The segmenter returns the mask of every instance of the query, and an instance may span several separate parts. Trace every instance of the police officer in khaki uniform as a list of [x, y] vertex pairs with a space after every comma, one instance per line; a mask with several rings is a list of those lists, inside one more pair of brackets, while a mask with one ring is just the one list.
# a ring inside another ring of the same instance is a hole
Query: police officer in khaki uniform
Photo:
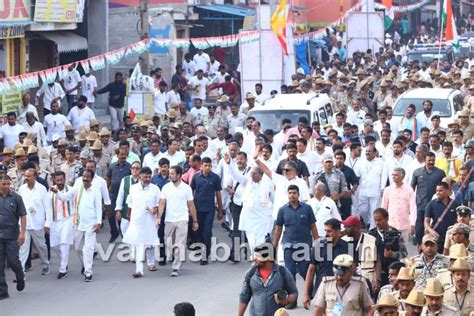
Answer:
[[[449, 257], [451, 265], [458, 259], [461, 258], [465, 259], [469, 262], [474, 264], [474, 258], [469, 256], [468, 252], [466, 248], [463, 244], [455, 244], [450, 247], [448, 259]], [[449, 268], [439, 270], [436, 278], [442, 283], [444, 290], [453, 285], [453, 280]]]
[[[456, 208], [457, 216], [457, 224], [449, 227], [446, 233], [446, 237], [444, 247], [444, 253], [447, 254], [451, 246], [454, 242], [453, 236], [454, 234], [454, 226], [459, 227], [461, 223], [467, 225], [469, 228], [469, 239], [470, 245], [474, 247], [474, 224], [471, 220], [471, 215], [472, 211], [469, 207], [461, 205]], [[469, 245], [466, 245], [469, 251], [474, 251], [469, 249]], [[459, 229], [460, 233], [464, 229]]]
[[5, 146], [2, 153], [3, 161], [2, 159], [2, 163], [7, 169], [11, 169], [15, 167], [15, 162], [14, 164], [13, 156], [14, 152], [13, 152], [12, 148], [6, 147]]
[[100, 131], [99, 135], [102, 144], [103, 152], [111, 157], [115, 156], [115, 142], [114, 142], [109, 138], [111, 138], [111, 134], [107, 127], [103, 127]]
[[422, 253], [418, 255], [411, 258], [412, 266], [414, 266], [416, 286], [415, 284], [415, 289], [423, 290], [425, 287], [428, 279], [436, 277], [439, 271], [443, 269], [447, 269], [449, 265], [449, 259], [443, 255], [437, 253], [437, 246], [438, 238], [431, 234], [425, 234], [422, 239]]
[[26, 159], [26, 154], [23, 148], [19, 147], [15, 152], [14, 156], [15, 158], [15, 167], [8, 170], [7, 174], [10, 178], [11, 180], [11, 187], [12, 187], [14, 191], [18, 191], [19, 187], [23, 184], [24, 178], [24, 172], [23, 168], [26, 162], [27, 158]]
[[466, 259], [458, 258], [449, 269], [451, 271], [454, 284], [445, 290], [444, 301], [447, 304], [455, 307], [461, 316], [467, 316], [474, 312], [474, 285], [470, 282], [471, 276], [471, 266]]
[[463, 140], [462, 138], [463, 144], [474, 137], [474, 123], [470, 122], [470, 112], [466, 107], [462, 110], [457, 112], [457, 115], [460, 122], [460, 128], [463, 132]]
[[400, 270], [396, 280], [397, 280], [397, 286], [398, 290], [392, 293], [396, 298], [400, 300], [399, 311], [406, 311], [405, 303], [403, 301], [408, 298], [409, 295], [415, 286], [415, 278], [414, 274], [413, 269], [406, 267], [402, 267]]
[[49, 160], [43, 159], [41, 159], [38, 155], [38, 149], [35, 145], [30, 145], [28, 149], [27, 156], [29, 157], [34, 156], [38, 156], [38, 157], [39, 161], [39, 166], [40, 170], [38, 172], [38, 176], [47, 181], [48, 181], [48, 185], [52, 185], [51, 174], [52, 176], [53, 171], [50, 163]]
[[383, 293], [375, 306], [378, 315], [383, 316], [394, 316], [398, 315], [398, 309], [400, 304], [398, 299], [393, 295], [389, 293]]
[[426, 304], [423, 308], [422, 315], [443, 316], [458, 316], [460, 315], [455, 308], [451, 306], [444, 303], [444, 290], [439, 280], [432, 278], [427, 281], [425, 289], [423, 291], [426, 300]]
[[399, 312], [399, 316], [417, 316], [421, 315], [422, 310], [425, 304], [425, 301], [424, 296], [422, 292], [415, 289], [411, 291], [406, 300], [401, 300], [401, 303], [405, 304], [405, 311], [403, 311]]
[[55, 172], [60, 171], [60, 166], [64, 163], [66, 162], [66, 158], [65, 153], [67, 145], [67, 144], [66, 140], [62, 139], [61, 138], [58, 142], [58, 148], [57, 153], [53, 156], [52, 161], [52, 165], [54, 173]]
[[96, 140], [92, 146], [90, 148], [93, 154], [91, 159], [95, 161], [97, 167], [96, 171], [98, 175], [105, 178], [107, 174], [107, 172], [111, 162], [111, 157], [102, 150], [102, 144], [100, 140]]
[[335, 277], [325, 277], [320, 285], [312, 302], [316, 307], [314, 315], [318, 316], [327, 315], [364, 315], [368, 313], [373, 302], [369, 294], [369, 290], [365, 280], [361, 277], [354, 277], [353, 272], [355, 269], [355, 263], [350, 255], [344, 254], [336, 257], [333, 262], [334, 271]]
[[75, 138], [74, 134], [74, 130], [72, 126], [73, 125], [66, 125], [65, 128], [65, 140], [67, 144], [67, 146], [77, 146], [79, 145], [79, 141]]

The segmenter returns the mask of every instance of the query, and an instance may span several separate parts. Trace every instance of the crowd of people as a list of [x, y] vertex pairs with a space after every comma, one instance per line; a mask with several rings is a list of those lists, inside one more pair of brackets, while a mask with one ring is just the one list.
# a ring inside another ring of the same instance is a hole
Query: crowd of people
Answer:
[[[240, 97], [237, 74], [230, 75], [226, 65], [201, 50], [192, 58], [188, 54], [173, 76], [170, 89], [158, 69], [154, 72], [155, 115], [132, 119], [124, 113], [127, 85], [121, 73], [115, 74], [115, 81], [100, 90], [91, 74], [81, 77], [72, 66], [65, 81], [46, 84], [36, 93], [45, 105], [39, 110], [24, 93], [19, 113], [8, 113], [6, 122], [0, 129], [3, 150], [0, 170], [0, 300], [9, 297], [4, 271], [6, 261], [15, 274], [17, 291], [23, 290], [32, 259], [40, 258], [42, 275], [51, 274], [50, 253], [58, 256], [57, 279], [67, 278], [71, 245], [75, 248], [81, 261], [84, 281], [92, 282], [98, 232], [104, 229], [110, 232], [110, 243], [120, 241], [129, 245], [135, 266], [132, 276], [138, 278], [171, 262], [170, 276], [178, 277], [185, 262], [185, 251], [198, 251], [201, 266], [212, 263], [211, 249], [216, 228], [229, 231], [231, 250], [229, 260], [236, 263], [245, 259], [255, 261], [245, 276], [240, 296], [239, 315], [244, 315], [249, 303], [251, 315], [281, 315], [296, 307], [298, 300], [316, 315], [396, 314], [401, 311], [406, 315], [467, 315], [474, 311], [474, 290], [470, 277], [474, 269], [474, 228], [471, 217], [474, 194], [474, 121], [474, 70], [469, 59], [453, 64], [447, 61], [427, 63], [401, 62], [406, 51], [393, 44], [374, 53], [370, 51], [341, 60], [336, 51], [328, 61], [318, 65], [308, 74], [298, 66], [291, 85], [281, 86], [281, 93], [328, 93], [334, 114], [325, 125], [303, 116], [296, 121], [281, 119], [280, 130], [262, 129], [262, 124], [252, 116], [252, 109], [262, 107], [270, 97], [261, 83]], [[420, 87], [450, 88], [461, 90], [464, 106], [446, 128], [434, 110], [429, 94], [421, 104], [410, 104], [401, 120], [393, 116], [393, 106], [400, 93]], [[97, 121], [93, 110], [96, 94], [107, 93], [112, 123], [112, 131]], [[220, 93], [215, 103], [208, 103], [208, 94], [215, 89]], [[420, 247], [420, 253], [408, 254], [408, 242]], [[304, 281], [304, 287], [298, 289], [295, 282], [298, 273]], [[215, 219], [222, 221], [221, 227], [214, 224]]]

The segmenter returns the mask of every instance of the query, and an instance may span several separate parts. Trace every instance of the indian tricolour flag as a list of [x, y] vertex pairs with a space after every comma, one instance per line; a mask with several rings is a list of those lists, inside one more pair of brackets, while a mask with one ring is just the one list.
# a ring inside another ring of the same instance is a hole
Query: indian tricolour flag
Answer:
[[457, 49], [459, 46], [459, 41], [456, 26], [455, 21], [452, 10], [451, 0], [444, 0], [443, 6], [442, 19], [442, 28], [446, 27], [445, 34], [445, 41], [449, 43], [452, 43]]
[[385, 30], [388, 30], [392, 24], [392, 23], [394, 19], [394, 12], [393, 7], [392, 0], [382, 0], [382, 6], [383, 4], [386, 8], [385, 13], [384, 26]]

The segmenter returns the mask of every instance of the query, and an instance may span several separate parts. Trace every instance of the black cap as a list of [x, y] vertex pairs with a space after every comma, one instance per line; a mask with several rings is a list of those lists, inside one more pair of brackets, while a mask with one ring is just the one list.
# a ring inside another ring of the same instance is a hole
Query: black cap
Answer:
[[118, 132], [118, 133], [123, 131], [126, 132], [127, 132], [127, 129], [124, 127], [123, 127], [119, 129]]
[[457, 215], [466, 216], [471, 215], [472, 211], [469, 207], [464, 206], [460, 206], [456, 208]]
[[431, 121], [435, 119], [436, 119], [440, 120], [440, 116], [438, 115], [434, 115], [431, 117]]

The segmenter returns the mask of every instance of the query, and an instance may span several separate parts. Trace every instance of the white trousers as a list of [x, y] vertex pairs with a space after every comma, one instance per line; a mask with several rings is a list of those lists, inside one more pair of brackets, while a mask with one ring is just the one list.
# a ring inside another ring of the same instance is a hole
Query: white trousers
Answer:
[[48, 254], [46, 243], [46, 241], [43, 230], [34, 230], [26, 230], [25, 235], [25, 240], [24, 244], [20, 247], [19, 254], [20, 260], [24, 271], [25, 269], [25, 264], [28, 258], [31, 243], [32, 241], [37, 250], [42, 263], [42, 267], [46, 269], [49, 265]]
[[96, 234], [94, 230], [95, 228], [94, 226], [87, 231], [83, 231], [75, 230], [75, 242], [74, 240], [75, 248], [82, 263], [83, 263], [85, 276], [89, 276], [92, 275], [93, 256], [96, 245]]
[[66, 273], [67, 271], [68, 262], [69, 258], [70, 246], [69, 244], [61, 244], [59, 245], [54, 247], [55, 250], [60, 260], [60, 265], [59, 272], [62, 273]]
[[253, 259], [253, 249], [257, 246], [265, 242], [265, 239], [266, 235], [254, 233], [245, 232], [249, 246], [251, 251], [252, 257]]
[[118, 130], [119, 128], [123, 126], [124, 110], [124, 108], [115, 108], [111, 106], [109, 106], [109, 113], [111, 117], [111, 121], [112, 129], [114, 132]]
[[359, 196], [358, 199], [359, 200], [358, 215], [363, 219], [365, 223], [370, 225], [370, 229], [374, 228], [375, 226], [375, 222], [373, 218], [373, 213], [376, 209], [380, 207], [381, 203], [381, 196], [373, 197]]
[[155, 263], [155, 248], [153, 247], [148, 247], [143, 244], [139, 244], [141, 245], [133, 245], [136, 250], [136, 263], [135, 261], [136, 268], [136, 272], [139, 273], [144, 274], [144, 266], [145, 256], [146, 258], [147, 264], [148, 266], [156, 264]]
[[[120, 222], [120, 227], [122, 234], [123, 237], [128, 229], [130, 221], [123, 218], [122, 218]], [[135, 260], [136, 254], [136, 250], [134, 245], [129, 245], [130, 247], [130, 257], [132, 261]]]

